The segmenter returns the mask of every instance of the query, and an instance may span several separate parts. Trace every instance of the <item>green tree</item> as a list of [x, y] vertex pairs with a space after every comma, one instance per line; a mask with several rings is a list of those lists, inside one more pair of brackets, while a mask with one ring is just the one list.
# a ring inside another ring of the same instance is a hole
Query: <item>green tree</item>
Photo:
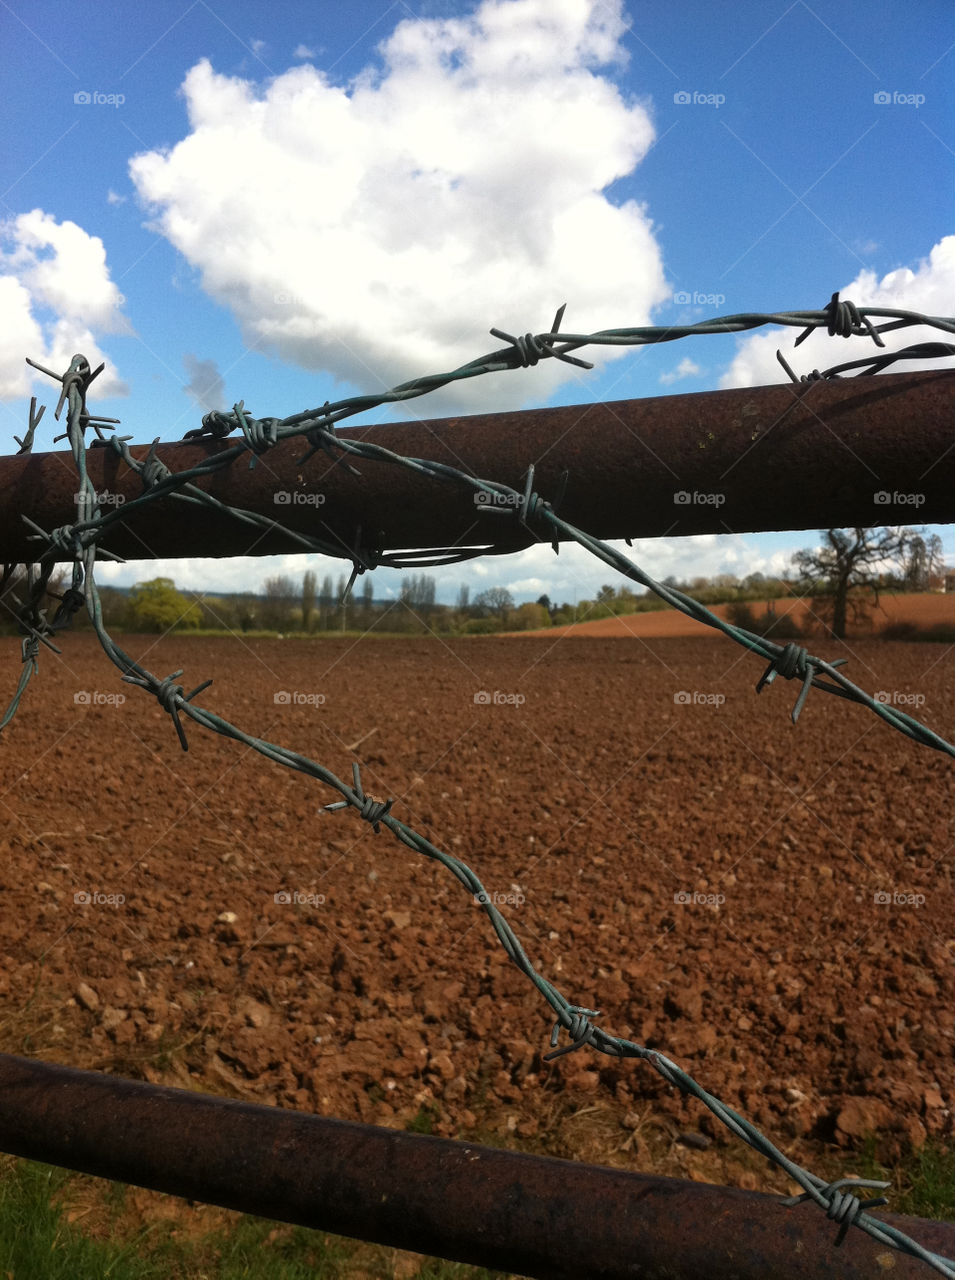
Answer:
[[551, 625], [550, 615], [546, 608], [539, 603], [526, 603], [517, 607], [508, 618], [508, 628], [515, 631], [539, 630]]
[[130, 593], [128, 611], [129, 625], [133, 631], [165, 632], [178, 627], [198, 627], [201, 615], [200, 605], [177, 590], [172, 579], [160, 577], [149, 581], [135, 584]]

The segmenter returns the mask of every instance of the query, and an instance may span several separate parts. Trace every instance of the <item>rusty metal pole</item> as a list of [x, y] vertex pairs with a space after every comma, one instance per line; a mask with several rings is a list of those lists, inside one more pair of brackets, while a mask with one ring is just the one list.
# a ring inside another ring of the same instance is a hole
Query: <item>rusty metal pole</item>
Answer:
[[[528, 1155], [383, 1129], [136, 1082], [24, 1058], [0, 1054], [0, 1149], [11, 1154], [283, 1221], [545, 1280], [701, 1280], [809, 1280], [837, 1275], [843, 1280], [868, 1280], [889, 1270], [897, 1280], [923, 1280], [926, 1264], [878, 1244], [854, 1228], [836, 1249], [837, 1228], [812, 1204], [786, 1208], [771, 1196]], [[878, 1213], [879, 1217], [942, 1256], [955, 1256], [955, 1224]]]
[[[558, 515], [601, 539], [955, 521], [955, 456], [953, 422], [955, 371], [943, 370], [763, 387], [345, 429], [340, 434], [404, 454], [444, 462], [483, 479], [500, 481], [522, 491], [528, 465], [536, 464], [535, 488], [543, 498], [556, 497], [564, 469], [570, 474]], [[291, 528], [352, 547], [360, 525], [367, 541], [381, 531], [384, 550], [520, 543], [516, 523], [482, 513], [469, 486], [433, 480], [388, 463], [361, 460], [358, 478], [320, 453], [300, 467], [305, 441], [289, 439], [262, 456], [253, 471], [243, 459], [198, 484], [223, 502], [272, 517]], [[104, 546], [128, 559], [255, 555], [302, 551], [300, 544], [175, 499], [150, 505], [110, 532]], [[0, 458], [0, 563], [23, 562], [38, 556], [20, 516], [26, 515], [46, 531], [75, 521], [75, 469], [68, 453]], [[90, 448], [88, 470], [96, 491], [127, 501], [143, 493], [139, 479], [111, 449]], [[156, 454], [172, 471], [181, 471], [235, 446], [232, 440], [161, 444]]]

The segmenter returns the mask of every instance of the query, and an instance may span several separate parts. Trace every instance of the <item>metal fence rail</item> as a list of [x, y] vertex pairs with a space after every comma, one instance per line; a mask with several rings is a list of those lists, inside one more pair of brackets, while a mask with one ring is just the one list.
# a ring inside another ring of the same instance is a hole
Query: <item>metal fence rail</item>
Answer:
[[[808, 1206], [788, 1210], [773, 1196], [529, 1155], [244, 1103], [0, 1054], [0, 1148], [13, 1154], [249, 1213], [423, 1253], [548, 1280], [806, 1280], [807, 1276], [865, 1280], [889, 1271], [898, 1280], [924, 1278], [926, 1266], [854, 1231], [837, 1250], [831, 1222]], [[955, 1255], [955, 1225], [886, 1213], [884, 1220], [940, 1254]]]
[[[518, 490], [533, 464], [540, 493], [556, 494], [565, 471], [569, 477], [558, 514], [598, 538], [650, 537], [908, 522], [955, 522], [955, 450], [950, 450], [955, 369], [755, 388], [351, 428], [338, 437], [496, 479]], [[109, 549], [127, 559], [278, 554], [304, 550], [286, 531], [327, 539], [347, 554], [360, 527], [384, 549], [453, 547], [490, 539], [499, 553], [528, 545], [523, 532], [479, 509], [472, 495], [409, 469], [363, 459], [360, 475], [323, 455], [302, 466], [302, 440], [285, 440], [251, 469], [243, 461], [196, 478], [193, 485], [226, 506], [276, 522], [274, 529], [240, 523], [226, 511], [177, 500], [174, 521], [165, 502], [143, 506], [110, 529]], [[69, 525], [76, 519], [76, 470], [69, 452], [0, 457], [0, 563], [25, 562], [38, 556], [23, 514], [44, 530]], [[125, 508], [143, 494], [142, 481], [113, 448], [91, 448], [85, 460], [90, 484], [113, 507]], [[154, 459], [174, 475], [210, 464], [236, 448], [232, 441], [209, 439], [156, 445]], [[919, 506], [903, 509], [874, 499], [899, 492], [919, 496]], [[133, 446], [128, 454], [142, 464], [150, 450]], [[718, 501], [690, 502], [695, 493], [718, 495]]]

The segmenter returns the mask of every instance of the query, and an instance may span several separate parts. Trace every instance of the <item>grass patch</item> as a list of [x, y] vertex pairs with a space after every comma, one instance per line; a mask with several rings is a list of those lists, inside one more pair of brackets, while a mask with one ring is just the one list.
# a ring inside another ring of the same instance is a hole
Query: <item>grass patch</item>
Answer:
[[874, 1136], [864, 1140], [858, 1159], [858, 1166], [851, 1171], [861, 1177], [890, 1181], [892, 1186], [888, 1193], [890, 1201], [885, 1210], [926, 1218], [947, 1221], [955, 1220], [955, 1148], [929, 1141], [918, 1151], [912, 1151], [896, 1166], [889, 1168], [876, 1159], [877, 1142]]
[[407, 1132], [428, 1135], [433, 1135], [434, 1127], [440, 1116], [440, 1111], [436, 1105], [428, 1104], [423, 1104], [419, 1109], [416, 1115], [408, 1121], [405, 1127]]
[[230, 1225], [189, 1240], [180, 1229], [183, 1220], [176, 1217], [131, 1227], [125, 1186], [33, 1162], [4, 1158], [0, 1164], [0, 1275], [6, 1280], [344, 1280], [357, 1274], [382, 1280], [415, 1275], [423, 1280], [501, 1280], [503, 1273], [427, 1258], [248, 1215], [240, 1216]]
[[[33, 1162], [1, 1158], [0, 1163], [0, 1275], [6, 1280], [345, 1280], [356, 1275], [381, 1280], [415, 1276], [422, 1280], [504, 1280], [504, 1273], [414, 1255], [251, 1216], [228, 1215], [234, 1220], [215, 1230], [189, 1236], [189, 1206], [171, 1197], [156, 1197], [156, 1202], [178, 1207], [171, 1216], [142, 1222], [127, 1202], [142, 1194], [125, 1186]], [[840, 1172], [892, 1182], [889, 1210], [937, 1220], [955, 1220], [955, 1149], [932, 1141], [891, 1168], [877, 1160], [878, 1144], [874, 1137], [865, 1142], [852, 1163], [840, 1156]], [[437, 1116], [437, 1108], [423, 1106], [409, 1126], [414, 1132], [429, 1132]]]

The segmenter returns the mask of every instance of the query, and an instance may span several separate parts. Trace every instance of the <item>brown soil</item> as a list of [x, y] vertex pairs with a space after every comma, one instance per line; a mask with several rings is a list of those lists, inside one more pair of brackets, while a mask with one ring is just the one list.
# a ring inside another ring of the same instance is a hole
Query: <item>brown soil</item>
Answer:
[[[542, 629], [525, 635], [586, 637], [597, 638], [704, 636], [718, 639], [720, 632], [704, 626], [674, 609], [660, 610], [578, 623], [572, 626]], [[850, 639], [871, 636], [894, 623], [903, 622], [926, 628], [942, 623], [955, 624], [955, 597], [951, 594], [923, 593], [880, 597], [879, 607], [870, 609], [866, 618], [849, 626]], [[811, 603], [803, 599], [781, 599], [771, 602], [747, 602], [757, 617], [772, 605], [778, 617], [791, 616], [803, 627], [813, 623], [814, 616]], [[709, 607], [720, 619], [727, 620], [729, 605], [720, 604]]]
[[[874, 1130], [886, 1159], [931, 1135], [953, 1136], [955, 905], [952, 880], [954, 761], [908, 740], [864, 709], [813, 691], [797, 728], [788, 719], [797, 688], [780, 680], [756, 698], [761, 661], [699, 635], [689, 639], [563, 643], [548, 639], [256, 641], [129, 637], [120, 642], [160, 676], [184, 666], [186, 688], [216, 677], [197, 701], [250, 731], [311, 756], [347, 779], [357, 757], [366, 791], [395, 799], [394, 814], [476, 870], [540, 971], [575, 1003], [602, 1010], [601, 1028], [662, 1051], [810, 1168]], [[521, 1145], [603, 1162], [776, 1190], [788, 1183], [646, 1065], [581, 1050], [544, 1064], [553, 1016], [530, 982], [508, 961], [484, 912], [447, 870], [361, 822], [355, 811], [324, 813], [330, 790], [187, 722], [188, 755], [158, 703], [122, 681], [90, 635], [65, 636], [61, 660], [48, 652], [0, 746], [4, 827], [0, 837], [0, 1049], [367, 1122]], [[862, 687], [925, 699], [907, 707], [944, 736], [955, 738], [955, 690], [947, 647], [861, 640], [845, 649], [849, 673]], [[2, 641], [0, 664], [11, 692], [20, 670], [18, 641]], [[707, 1151], [677, 1142], [688, 1131], [711, 1140]]]

